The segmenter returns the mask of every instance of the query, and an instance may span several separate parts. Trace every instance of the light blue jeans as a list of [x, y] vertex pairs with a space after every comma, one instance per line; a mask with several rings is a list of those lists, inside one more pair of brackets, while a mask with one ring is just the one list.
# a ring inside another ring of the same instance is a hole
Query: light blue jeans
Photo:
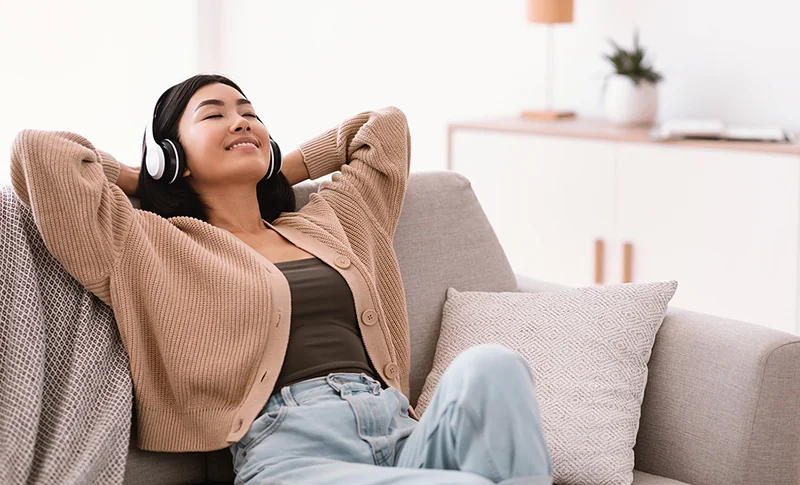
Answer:
[[394, 388], [382, 389], [380, 383], [364, 374], [336, 373], [286, 386], [273, 394], [245, 436], [230, 447], [237, 475], [235, 484], [259, 485], [272, 484], [415, 484], [513, 484], [552, 485], [551, 463], [543, 433], [533, 378], [527, 363], [519, 354], [500, 345], [480, 345], [468, 349], [452, 362], [442, 377], [430, 404], [419, 422], [408, 416], [408, 399]]

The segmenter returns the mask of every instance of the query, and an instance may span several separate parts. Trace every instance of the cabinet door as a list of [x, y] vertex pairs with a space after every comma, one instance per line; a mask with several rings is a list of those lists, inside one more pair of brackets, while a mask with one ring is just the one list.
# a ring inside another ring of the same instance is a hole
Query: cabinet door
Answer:
[[619, 244], [627, 241], [633, 244], [633, 281], [639, 282], [675, 279], [680, 284], [671, 304], [679, 307], [742, 320], [793, 333], [797, 332], [798, 214], [800, 203], [800, 158], [795, 156], [680, 147], [626, 144], [619, 148], [617, 209]]
[[452, 168], [468, 178], [503, 247], [515, 272], [538, 279], [573, 286], [584, 286], [594, 284], [595, 258], [595, 239], [611, 235], [613, 158], [613, 146], [610, 142], [473, 130], [455, 130], [452, 136]]

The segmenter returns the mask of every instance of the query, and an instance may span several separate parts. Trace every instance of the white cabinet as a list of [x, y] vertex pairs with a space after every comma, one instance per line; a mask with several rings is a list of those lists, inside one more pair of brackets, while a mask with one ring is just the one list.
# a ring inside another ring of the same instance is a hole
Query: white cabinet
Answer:
[[575, 286], [584, 286], [594, 283], [594, 240], [612, 232], [613, 145], [609, 142], [577, 140], [566, 143], [556, 138], [519, 136], [501, 132], [476, 132], [464, 130], [454, 134], [452, 146], [454, 160], [458, 160], [456, 169], [468, 178], [515, 271], [544, 280]]
[[633, 249], [632, 281], [678, 280], [680, 286], [672, 301], [675, 306], [752, 322], [789, 332], [796, 332], [798, 268], [797, 264], [800, 192], [800, 157], [776, 154], [637, 144], [620, 144], [617, 162], [616, 225], [615, 236], [620, 243], [629, 242]]
[[468, 177], [516, 272], [538, 279], [573, 286], [594, 285], [596, 268], [595, 240], [606, 243], [601, 259], [606, 285], [623, 282], [623, 246], [632, 248], [629, 273], [633, 282], [677, 280], [680, 285], [672, 302], [674, 306], [746, 321], [792, 333], [798, 333], [798, 250], [800, 246], [800, 155], [664, 144], [644, 143], [511, 132], [499, 130], [461, 129], [452, 131], [450, 143], [451, 168]]

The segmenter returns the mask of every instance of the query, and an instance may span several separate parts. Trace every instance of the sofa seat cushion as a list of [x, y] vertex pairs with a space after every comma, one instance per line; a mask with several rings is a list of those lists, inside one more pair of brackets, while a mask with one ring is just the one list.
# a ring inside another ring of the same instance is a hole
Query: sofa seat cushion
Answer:
[[206, 480], [206, 453], [197, 452], [187, 453], [168, 453], [143, 451], [131, 444], [128, 452], [123, 485], [191, 485], [204, 484]]
[[638, 470], [634, 470], [633, 477], [633, 485], [689, 485], [687, 483], [646, 473]]

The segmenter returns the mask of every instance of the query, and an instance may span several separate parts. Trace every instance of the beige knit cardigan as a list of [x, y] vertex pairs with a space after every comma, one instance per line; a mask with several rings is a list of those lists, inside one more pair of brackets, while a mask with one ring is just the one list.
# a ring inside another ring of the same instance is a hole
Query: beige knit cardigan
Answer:
[[[25, 130], [14, 139], [11, 161], [12, 184], [18, 197], [30, 208], [47, 247], [71, 275], [113, 309], [122, 340], [130, 357], [139, 448], [147, 450], [180, 452], [217, 450], [241, 439], [272, 392], [286, 353], [292, 309], [288, 282], [275, 265], [227, 231], [191, 217], [165, 218], [133, 207], [125, 194], [114, 184], [120, 172], [119, 162], [74, 133]], [[405, 196], [410, 160], [410, 135], [405, 114], [395, 107], [359, 113], [300, 146], [311, 180], [335, 172], [299, 212], [286, 212], [267, 225], [293, 244], [321, 259], [341, 274], [352, 290], [360, 330], [370, 360], [384, 383], [409, 395], [409, 333], [404, 290], [393, 246], [393, 237]]]

